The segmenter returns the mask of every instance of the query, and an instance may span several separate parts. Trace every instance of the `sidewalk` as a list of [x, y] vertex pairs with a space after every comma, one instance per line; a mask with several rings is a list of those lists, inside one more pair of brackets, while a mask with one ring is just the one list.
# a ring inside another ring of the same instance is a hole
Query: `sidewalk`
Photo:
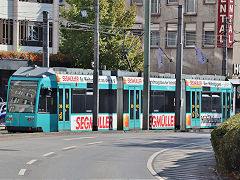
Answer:
[[182, 179], [187, 180], [191, 179], [198, 180], [204, 180], [213, 179], [211, 180], [219, 179], [216, 173], [216, 163], [213, 150], [212, 151], [211, 143], [207, 144], [201, 144], [194, 143], [185, 145], [174, 148], [170, 148], [159, 152], [155, 158], [154, 158], [152, 166], [156, 173], [155, 177], [159, 179]]

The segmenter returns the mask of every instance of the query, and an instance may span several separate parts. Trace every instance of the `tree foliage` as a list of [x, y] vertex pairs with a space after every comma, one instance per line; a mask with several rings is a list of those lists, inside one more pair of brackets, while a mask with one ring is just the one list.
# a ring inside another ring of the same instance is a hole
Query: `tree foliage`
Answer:
[[[137, 11], [135, 4], [129, 8], [126, 5], [124, 0], [100, 0], [100, 69], [106, 64], [107, 69], [114, 70], [118, 69], [129, 70], [128, 63], [123, 57], [121, 53], [124, 37], [126, 37], [124, 49], [127, 50], [137, 40], [138, 36], [134, 36], [130, 31], [125, 31], [125, 29], [130, 29], [134, 24]], [[60, 48], [61, 52], [67, 55], [71, 58], [74, 67], [89, 68], [93, 67], [91, 64], [94, 60], [94, 25], [95, 21], [94, 0], [66, 0], [69, 7], [66, 6], [61, 9], [61, 15], [64, 19], [72, 24], [70, 28], [61, 27], [61, 39]], [[133, 48], [128, 53], [128, 57], [134, 71], [143, 71], [143, 54], [141, 41], [137, 41]], [[81, 12], [82, 10], [86, 10], [89, 17], [82, 17]]]

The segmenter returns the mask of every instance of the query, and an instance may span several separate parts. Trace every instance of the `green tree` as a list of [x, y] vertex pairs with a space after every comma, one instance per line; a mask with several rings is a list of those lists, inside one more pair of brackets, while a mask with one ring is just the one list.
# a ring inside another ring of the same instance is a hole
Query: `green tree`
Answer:
[[[115, 69], [129, 70], [128, 64], [121, 54], [122, 46], [125, 37], [125, 50], [129, 48], [137, 39], [138, 37], [133, 35], [131, 32], [124, 30], [131, 28], [134, 24], [137, 11], [135, 4], [128, 9], [124, 0], [100, 0], [100, 69], [105, 64], [109, 70], [117, 70]], [[62, 25], [60, 29], [61, 35], [60, 51], [69, 56], [72, 61], [72, 67], [90, 68], [94, 58], [94, 31], [93, 33], [95, 19], [94, 8], [94, 0], [65, 0], [69, 6], [61, 8], [61, 16], [67, 21], [72, 22], [70, 28], [66, 28]], [[143, 71], [143, 54], [141, 41], [137, 41], [136, 45], [129, 51], [128, 56], [130, 62], [135, 72], [136, 71]], [[86, 10], [89, 17], [82, 17], [81, 12], [82, 10]]]

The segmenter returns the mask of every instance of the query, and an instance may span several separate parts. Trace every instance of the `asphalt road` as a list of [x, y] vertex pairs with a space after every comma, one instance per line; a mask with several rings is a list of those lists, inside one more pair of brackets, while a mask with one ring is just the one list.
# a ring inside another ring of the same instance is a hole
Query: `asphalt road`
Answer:
[[155, 179], [156, 177], [151, 173], [149, 169], [159, 166], [153, 163], [153, 161], [149, 161], [150, 157], [156, 152], [188, 145], [193, 144], [209, 145], [210, 133], [179, 133], [168, 131], [152, 131], [150, 132], [134, 132], [94, 133], [81, 133], [77, 134], [67, 133], [51, 133], [45, 134], [41, 133], [33, 134], [0, 134], [0, 163], [0, 179], [90, 179]]

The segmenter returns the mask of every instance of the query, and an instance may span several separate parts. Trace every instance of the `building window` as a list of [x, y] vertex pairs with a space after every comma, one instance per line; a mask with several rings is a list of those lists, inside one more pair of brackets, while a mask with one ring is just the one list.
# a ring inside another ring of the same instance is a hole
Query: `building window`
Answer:
[[216, 2], [216, 0], [205, 0], [204, 3], [207, 4], [215, 4]]
[[214, 46], [215, 36], [214, 37], [215, 31], [215, 23], [204, 23], [204, 28], [203, 26], [204, 31], [204, 35], [203, 46]]
[[53, 1], [54, 0], [37, 0], [37, 2], [42, 3], [51, 3], [52, 5]]
[[154, 14], [160, 14], [160, 0], [151, 0], [151, 13]]
[[167, 0], [168, 5], [169, 4], [173, 4], [172, 3], [174, 4], [178, 3], [178, 0]]
[[196, 42], [196, 24], [185, 24], [185, 47], [194, 47]]
[[21, 1], [26, 2], [30, 2], [43, 3], [48, 3], [52, 4], [53, 2], [53, 0], [18, 0]]
[[139, 23], [137, 23], [133, 25], [132, 30], [132, 34], [135, 36], [140, 36], [142, 34], [143, 28], [143, 24]]
[[176, 47], [177, 43], [177, 24], [167, 24], [167, 47]]
[[28, 40], [33, 41], [39, 41], [39, 39], [40, 27], [37, 25], [28, 25]]
[[[20, 21], [19, 24], [19, 31], [20, 41], [20, 45], [27, 46], [36, 46], [40, 47], [42, 46], [43, 36], [43, 29], [42, 27], [43, 23], [41, 22], [36, 22]], [[49, 46], [52, 47], [52, 23], [49, 23]]]
[[13, 41], [13, 21], [10, 19], [0, 19], [0, 44], [12, 45]]
[[132, 0], [132, 4], [136, 3], [136, 5], [143, 5], [143, 0]]
[[196, 14], [197, 10], [196, 11], [197, 7], [197, 1], [195, 0], [185, 0], [185, 13], [190, 14]]
[[159, 46], [159, 31], [151, 31], [151, 37], [150, 42], [151, 46]]

